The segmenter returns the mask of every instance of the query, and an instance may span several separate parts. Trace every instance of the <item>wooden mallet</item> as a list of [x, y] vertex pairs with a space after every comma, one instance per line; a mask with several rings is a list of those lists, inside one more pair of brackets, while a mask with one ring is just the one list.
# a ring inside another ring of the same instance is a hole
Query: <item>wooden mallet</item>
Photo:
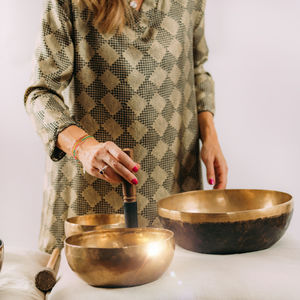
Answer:
[[[138, 227], [137, 203], [136, 194], [136, 189], [135, 185], [131, 184], [127, 180], [123, 179], [122, 184], [123, 195], [124, 207], [124, 211], [125, 223], [127, 228], [134, 228]], [[129, 157], [133, 158], [133, 150], [129, 148], [125, 148], [127, 149], [123, 149], [123, 150]]]
[[59, 263], [60, 257], [60, 250], [59, 248], [55, 248], [52, 253], [50, 257], [46, 267], [35, 275], [35, 284], [38, 289], [43, 292], [47, 292], [51, 290], [55, 284], [56, 282], [56, 277], [58, 270]]

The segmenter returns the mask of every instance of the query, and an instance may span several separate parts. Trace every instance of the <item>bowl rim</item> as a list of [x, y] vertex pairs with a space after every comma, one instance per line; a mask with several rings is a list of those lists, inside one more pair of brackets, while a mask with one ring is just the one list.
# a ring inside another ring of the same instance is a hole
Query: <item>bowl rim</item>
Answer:
[[103, 248], [104, 247], [84, 247], [79, 245], [75, 245], [68, 242], [68, 239], [74, 238], [75, 239], [79, 237], [79, 236], [90, 235], [99, 234], [107, 232], [125, 232], [138, 231], [140, 232], [145, 230], [149, 231], [164, 232], [168, 233], [169, 235], [167, 238], [162, 240], [163, 242], [167, 242], [173, 239], [174, 241], [174, 232], [168, 229], [163, 228], [149, 227], [139, 227], [137, 228], [117, 228], [103, 229], [86, 232], [81, 233], [73, 235], [70, 236], [64, 239], [64, 245], [70, 247], [80, 249], [100, 249], [106, 251], [114, 251], [122, 249], [132, 249], [144, 246], [150, 243], [148, 243], [136, 245], [132, 245], [116, 248], [111, 247], [111, 248], [107, 247]]
[[[293, 209], [293, 199], [292, 195], [288, 193], [275, 190], [259, 189], [219, 189], [217, 190], [196, 190], [174, 194], [170, 195], [159, 200], [157, 204], [158, 208], [158, 215], [161, 217], [179, 221], [191, 223], [216, 222], [224, 221], [225, 222], [231, 222], [240, 221], [253, 220], [257, 219], [261, 217], [269, 217], [276, 216], [280, 215], [285, 212], [289, 212], [290, 213]], [[210, 192], [211, 193], [218, 193], [223, 191], [229, 191], [227, 192], [236, 191], [269, 192], [279, 193], [288, 196], [289, 200], [285, 201], [285, 202], [268, 207], [254, 209], [233, 211], [229, 212], [190, 212], [171, 209], [165, 208], [160, 205], [163, 200], [171, 198], [177, 195], [187, 195], [195, 194], [203, 192], [204, 193]]]
[[[92, 227], [101, 225], [105, 225], [106, 224], [89, 225], [82, 224], [73, 222], [72, 220], [76, 218], [83, 218], [87, 216], [105, 216], [109, 215], [124, 216], [124, 214], [114, 214], [116, 213], [111, 214], [107, 213], [108, 214], [103, 214], [99, 213], [101, 214], [88, 214], [75, 216], [69, 217], [64, 221], [65, 223], [77, 225], [84, 226], [92, 226]], [[118, 222], [114, 223], [108, 223], [111, 224], [118, 224], [120, 223]], [[119, 224], [122, 224], [125, 222], [125, 218], [124, 221], [124, 222]]]

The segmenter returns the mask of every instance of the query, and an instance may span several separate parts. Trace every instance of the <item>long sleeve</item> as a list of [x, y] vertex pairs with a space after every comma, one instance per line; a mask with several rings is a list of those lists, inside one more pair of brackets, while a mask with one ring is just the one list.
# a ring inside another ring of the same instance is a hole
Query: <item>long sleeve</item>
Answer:
[[204, 14], [205, 0], [199, 1], [201, 6], [199, 13], [200, 14], [195, 25], [193, 42], [194, 60], [195, 87], [196, 95], [197, 107], [198, 113], [205, 111], [209, 111], [214, 115], [215, 111], [214, 82], [210, 74], [204, 70], [203, 64], [207, 61], [208, 57], [208, 48], [206, 42], [204, 30]]
[[46, 151], [52, 160], [58, 161], [66, 154], [56, 147], [57, 138], [59, 133], [70, 125], [77, 125], [75, 121], [71, 116], [69, 109], [64, 100], [61, 92], [68, 86], [72, 78], [73, 72], [73, 60], [74, 54], [72, 38], [72, 24], [70, 20], [69, 1], [57, 0], [45, 0], [45, 8], [42, 20], [41, 33], [35, 55], [35, 67], [32, 76], [32, 81], [30, 85], [27, 89], [24, 96], [24, 102], [26, 110], [33, 122], [37, 132], [45, 145]]

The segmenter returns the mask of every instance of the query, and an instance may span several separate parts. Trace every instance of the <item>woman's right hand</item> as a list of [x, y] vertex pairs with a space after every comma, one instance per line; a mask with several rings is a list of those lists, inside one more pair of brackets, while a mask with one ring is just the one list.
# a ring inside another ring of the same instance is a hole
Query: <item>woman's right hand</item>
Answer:
[[[116, 144], [111, 141], [100, 143], [94, 138], [89, 138], [82, 143], [77, 149], [76, 154], [78, 158], [82, 164], [85, 170], [91, 175], [104, 180], [108, 181], [109, 183], [116, 184], [122, 181], [121, 177], [122, 177], [132, 184], [136, 184], [139, 182], [134, 174], [140, 167], [140, 165], [132, 160], [126, 153], [119, 148]], [[98, 172], [107, 165], [108, 166], [105, 170], [104, 174], [102, 175]]]

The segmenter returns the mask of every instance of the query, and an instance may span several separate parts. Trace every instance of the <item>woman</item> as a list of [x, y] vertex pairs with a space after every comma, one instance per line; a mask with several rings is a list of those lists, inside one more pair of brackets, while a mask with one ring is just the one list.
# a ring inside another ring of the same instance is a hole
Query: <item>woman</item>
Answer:
[[[199, 136], [203, 142], [201, 157], [207, 169], [207, 181], [217, 189], [226, 187], [227, 167], [219, 145], [213, 121], [214, 107], [214, 86], [212, 78], [203, 68], [208, 52], [204, 35], [204, 0], [141, 0], [129, 3], [125, 0], [47, 0], [43, 17], [40, 43], [36, 53], [36, 66], [33, 81], [25, 94], [25, 107], [32, 119], [48, 153], [40, 241], [40, 249], [50, 252], [56, 246], [62, 247], [64, 236], [63, 223], [66, 217], [91, 213], [122, 213], [122, 202], [120, 182], [121, 176], [137, 186], [139, 226], [161, 226], [157, 217], [156, 201], [170, 194], [203, 188], [202, 183], [199, 156]], [[134, 152], [133, 160], [122, 152], [122, 148], [132, 148]]]

